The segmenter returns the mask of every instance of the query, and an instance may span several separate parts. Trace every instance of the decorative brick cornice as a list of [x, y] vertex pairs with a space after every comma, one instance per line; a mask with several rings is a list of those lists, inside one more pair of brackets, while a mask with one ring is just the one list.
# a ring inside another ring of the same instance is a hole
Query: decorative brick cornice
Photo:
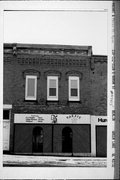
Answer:
[[103, 56], [97, 55], [99, 56], [95, 55], [91, 57], [93, 58], [91, 59], [95, 62], [94, 63], [100, 62], [101, 63], [105, 63], [103, 62], [107, 63], [107, 56]]
[[94, 56], [90, 58], [90, 66], [91, 70], [94, 70], [95, 68], [95, 64], [98, 63], [107, 63], [107, 56], [101, 56], [97, 55], [99, 56], [95, 55], [97, 56], [94, 55]]
[[[107, 56], [97, 55], [92, 55], [92, 47], [90, 46], [85, 46], [57, 45], [45, 45], [25, 44], [4, 44], [4, 62], [7, 63], [14, 63], [14, 61], [21, 65], [44, 66], [48, 66], [61, 67], [66, 66], [71, 67], [69, 66], [76, 67], [85, 67], [89, 65], [91, 65], [91, 68], [94, 69], [94, 63], [98, 63], [98, 62], [102, 63], [107, 62]], [[91, 63], [90, 61], [91, 59]]]
[[50, 66], [54, 67], [52, 66], [59, 67], [66, 66], [70, 67], [68, 66], [77, 67], [86, 67], [89, 63], [89, 59], [88, 57], [84, 58], [86, 57], [78, 57], [80, 58], [72, 57], [64, 57], [54, 56], [56, 57], [50, 56], [30, 56], [26, 55], [28, 56], [23, 55], [15, 57], [13, 57], [9, 54], [10, 55], [4, 55], [4, 62], [7, 63], [15, 63], [13, 62], [17, 63], [21, 65], [25, 65], [40, 66], [38, 65], [43, 66]]
[[4, 63], [11, 63], [13, 60], [13, 58], [9, 55], [6, 56], [5, 54], [4, 59]]
[[92, 47], [90, 46], [83, 46], [67, 45], [55, 45], [41, 44], [43, 45], [37, 44], [16, 44], [18, 43], [10, 44], [6, 44], [8, 43], [4, 44], [4, 53], [12, 53], [14, 55], [25, 54], [29, 54], [33, 55], [31, 54], [48, 55], [58, 55], [62, 56], [66, 55], [75, 56], [91, 56], [92, 54]]
[[56, 67], [60, 66], [58, 67], [62, 66], [60, 67], [65, 66], [73, 66], [86, 67], [87, 63], [86, 58], [76, 58], [72, 57], [74, 58], [64, 57], [65, 58], [56, 57], [52, 58], [54, 57], [43, 56], [45, 57], [41, 56], [43, 57], [30, 57], [26, 56], [28, 57], [19, 57], [15, 60], [19, 61], [17, 62], [22, 65], [29, 64], [36, 66], [36, 65], [39, 66], [39, 65], [42, 66], [58, 66]]

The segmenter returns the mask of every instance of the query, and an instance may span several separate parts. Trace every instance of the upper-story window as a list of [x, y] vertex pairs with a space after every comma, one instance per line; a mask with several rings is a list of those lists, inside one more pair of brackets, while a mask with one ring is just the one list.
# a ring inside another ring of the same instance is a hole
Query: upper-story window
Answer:
[[47, 79], [47, 100], [59, 101], [58, 100], [58, 76], [48, 76]]
[[25, 100], [36, 100], [37, 96], [37, 76], [33, 76], [27, 75], [26, 77], [26, 81], [25, 96]]
[[73, 76], [69, 76], [69, 101], [79, 101], [80, 100], [80, 96], [79, 83], [79, 77]]

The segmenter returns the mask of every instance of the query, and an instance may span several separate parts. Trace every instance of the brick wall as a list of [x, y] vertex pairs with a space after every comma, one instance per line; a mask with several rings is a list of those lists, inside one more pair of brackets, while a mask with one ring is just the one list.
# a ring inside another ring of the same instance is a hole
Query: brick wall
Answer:
[[100, 57], [96, 57], [98, 58], [93, 58], [95, 59], [94, 62], [94, 70], [91, 71], [91, 79], [90, 77], [91, 85], [91, 105], [90, 103], [91, 109], [91, 114], [94, 115], [105, 115], [106, 117], [107, 113], [107, 61], [104, 61], [104, 59]]
[[[59, 66], [49, 67], [49, 65], [44, 66], [40, 66], [31, 64], [19, 64], [18, 61], [18, 57], [14, 58], [11, 56], [11, 63], [5, 63], [4, 66], [4, 104], [12, 104], [16, 111], [22, 112], [26, 112], [39, 111], [39, 113], [43, 112], [44, 113], [78, 113], [85, 114], [90, 113], [90, 70], [89, 59], [88, 57], [85, 61], [86, 65], [85, 67], [63, 67]], [[23, 73], [26, 69], [31, 69], [37, 71], [41, 74], [39, 79], [37, 79], [37, 102], [29, 102], [25, 101], [25, 79]], [[59, 80], [59, 101], [57, 104], [51, 103], [47, 103], [46, 105], [47, 95], [47, 80], [45, 76], [45, 72], [50, 71], [52, 68], [53, 72], [57, 70], [57, 71], [61, 73], [61, 76]], [[68, 79], [66, 73], [70, 71], [76, 71], [81, 73], [82, 75], [80, 82], [80, 102], [76, 103], [69, 103], [68, 100]]]
[[[3, 96], [4, 104], [12, 104], [16, 111], [25, 111], [31, 112], [39, 109], [39, 112], [48, 113], [64, 113], [78, 113], [85, 114], [102, 115], [106, 115], [107, 109], [107, 62], [106, 57], [98, 56], [93, 56], [91, 62], [91, 57], [73, 57], [76, 59], [73, 61], [70, 56], [66, 61], [66, 57], [64, 56], [61, 58], [56, 56], [56, 57], [50, 59], [46, 56], [42, 58], [40, 55], [32, 54], [20, 54], [16, 55], [6, 53], [4, 56], [4, 83]], [[46, 103], [47, 97], [47, 80], [46, 76], [47, 72], [52, 70], [54, 74], [55, 70], [60, 73], [59, 84], [59, 103]], [[25, 102], [25, 77], [24, 72], [28, 70], [35, 71], [40, 74], [37, 80], [37, 102]], [[68, 102], [68, 77], [67, 73], [71, 72], [75, 71], [80, 73], [80, 103], [72, 103]], [[68, 64], [63, 66], [64, 61]], [[57, 58], [57, 64], [54, 62]], [[43, 62], [45, 64], [39, 64]], [[79, 62], [79, 64], [76, 63]]]
[[[21, 53], [15, 54], [13, 53], [12, 49], [5, 51], [4, 56], [3, 94], [3, 100], [4, 104], [12, 104], [11, 119], [11, 126], [10, 137], [11, 141], [10, 148], [13, 152], [13, 139], [14, 135], [13, 133], [14, 129], [13, 125], [14, 117], [14, 113], [28, 113], [59, 114], [80, 114], [103, 115], [107, 115], [107, 56], [92, 56], [66, 55], [62, 56], [56, 55], [41, 55], [35, 53], [35, 47], [33, 51], [27, 48], [27, 54], [25, 49], [23, 48]], [[29, 102], [25, 100], [25, 72], [27, 71], [34, 72], [38, 74], [37, 85], [37, 101]], [[59, 102], [47, 102], [47, 80], [46, 76], [52, 70], [53, 74], [57, 72], [59, 75]], [[68, 102], [68, 74], [74, 71], [80, 75], [80, 102]]]

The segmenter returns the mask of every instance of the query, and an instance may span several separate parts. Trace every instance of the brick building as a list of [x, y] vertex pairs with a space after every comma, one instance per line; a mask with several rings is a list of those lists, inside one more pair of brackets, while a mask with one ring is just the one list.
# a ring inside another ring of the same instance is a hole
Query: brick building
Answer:
[[107, 56], [97, 55], [93, 55], [91, 46], [52, 45], [19, 44], [4, 44], [4, 58], [3, 93], [3, 151], [15, 154], [30, 154], [51, 155], [88, 156], [107, 157]]

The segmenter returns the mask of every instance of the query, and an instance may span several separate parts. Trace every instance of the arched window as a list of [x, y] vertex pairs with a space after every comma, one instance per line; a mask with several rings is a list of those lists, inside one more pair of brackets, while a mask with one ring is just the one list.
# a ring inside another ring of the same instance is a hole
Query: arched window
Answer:
[[40, 127], [35, 127], [33, 130], [33, 139], [32, 146], [33, 152], [43, 152], [43, 129]]
[[72, 153], [72, 139], [73, 135], [72, 130], [70, 127], [65, 127], [64, 129], [63, 127], [62, 134], [62, 152], [67, 153]]

